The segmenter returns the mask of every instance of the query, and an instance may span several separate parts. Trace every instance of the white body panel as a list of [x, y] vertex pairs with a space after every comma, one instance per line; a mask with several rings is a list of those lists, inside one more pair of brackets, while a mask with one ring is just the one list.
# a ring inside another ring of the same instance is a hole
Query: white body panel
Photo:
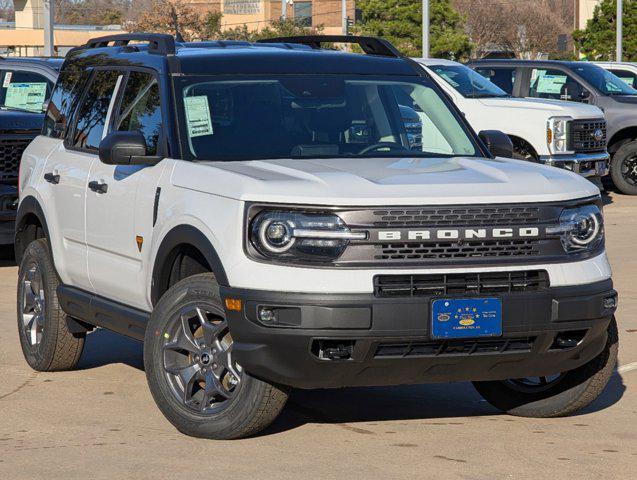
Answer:
[[575, 119], [588, 119], [603, 118], [603, 113], [598, 107], [591, 105], [558, 100], [523, 98], [465, 98], [427, 66], [444, 64], [455, 65], [461, 65], [456, 62], [440, 59], [416, 59], [436, 82], [452, 99], [465, 116], [476, 132], [484, 130], [499, 130], [510, 136], [521, 138], [530, 144], [539, 156], [551, 156], [548, 146], [546, 135], [547, 123], [550, 117], [565, 116]]
[[[585, 284], [608, 278], [611, 274], [606, 254], [581, 262], [529, 266], [524, 264], [475, 268], [346, 269], [312, 268], [274, 265], [249, 259], [243, 250], [245, 205], [247, 201], [299, 205], [364, 206], [546, 202], [591, 197], [599, 194], [597, 187], [572, 172], [516, 160], [459, 158], [445, 159], [367, 159], [289, 160], [236, 162], [194, 162], [166, 159], [156, 166], [132, 171], [117, 180], [117, 169], [96, 162], [86, 180], [108, 179], [109, 193], [101, 197], [93, 193], [73, 195], [69, 204], [56, 204], [52, 187], [41, 180], [41, 167], [50, 152], [60, 148], [61, 141], [39, 136], [27, 149], [21, 175], [21, 200], [28, 195], [35, 196], [44, 210], [52, 239], [54, 259], [63, 282], [79, 287], [76, 264], [69, 266], [66, 257], [63, 229], [72, 233], [83, 221], [80, 212], [87, 207], [89, 232], [84, 241], [89, 243], [87, 260], [94, 268], [92, 277], [95, 294], [144, 310], [152, 310], [150, 297], [154, 261], [163, 238], [174, 227], [186, 224], [197, 228], [208, 238], [221, 260], [231, 286], [287, 292], [330, 293], [371, 293], [372, 277], [381, 270], [385, 273], [418, 273], [462, 271], [503, 271], [524, 268], [547, 269], [553, 286]], [[153, 204], [156, 187], [162, 187], [157, 220], [153, 227]], [[79, 217], [70, 220], [72, 227], [58, 225], [69, 221], [63, 208]], [[139, 252], [135, 240], [136, 235], [143, 236], [143, 248]], [[77, 189], [84, 173], [78, 174]]]

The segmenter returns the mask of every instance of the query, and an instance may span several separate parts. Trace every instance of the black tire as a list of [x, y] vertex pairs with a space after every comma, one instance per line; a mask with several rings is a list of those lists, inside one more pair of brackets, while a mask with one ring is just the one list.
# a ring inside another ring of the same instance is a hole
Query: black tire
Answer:
[[621, 192], [628, 195], [637, 195], [637, 140], [633, 140], [625, 143], [613, 154], [610, 166], [610, 176], [616, 188]]
[[532, 146], [525, 141], [520, 139], [512, 139], [513, 147], [513, 154], [512, 158], [526, 161], [534, 163], [538, 163], [538, 157], [535, 151]]
[[[229, 335], [218, 286], [212, 274], [200, 274], [183, 280], [176, 284], [160, 299], [153, 312], [147, 328], [144, 347], [144, 362], [149, 387], [156, 403], [167, 419], [181, 432], [190, 436], [213, 439], [235, 439], [254, 435], [268, 426], [279, 414], [287, 401], [288, 395], [287, 390], [250, 376], [234, 363], [229, 352], [225, 363], [214, 356], [217, 351], [211, 349], [216, 340], [206, 339], [201, 332], [207, 331], [202, 322], [209, 322], [213, 331]], [[219, 375], [212, 385], [222, 385], [219, 391], [233, 395], [227, 398], [214, 391], [208, 394], [208, 375], [212, 375], [217, 364], [234, 365], [224, 373], [223, 378]], [[197, 313], [204, 312], [204, 321], [197, 314], [190, 321], [188, 315], [194, 309]], [[228, 346], [225, 351], [231, 352], [231, 338]], [[236, 383], [226, 383], [228, 376]], [[182, 376], [176, 372], [192, 372]], [[189, 388], [184, 388], [184, 378], [190, 378], [185, 381]], [[209, 363], [203, 363], [205, 354]], [[181, 345], [186, 345], [187, 349], [183, 350]], [[230, 375], [230, 370], [238, 376]]]
[[540, 388], [536, 391], [522, 391], [510, 381], [474, 382], [474, 386], [484, 399], [495, 407], [512, 415], [526, 417], [547, 418], [568, 416], [587, 406], [600, 395], [610, 380], [617, 362], [618, 348], [618, 334], [616, 321], [614, 317], [609, 326], [607, 340], [604, 350], [597, 357], [580, 367], [561, 375], [553, 384], [549, 383], [545, 388]]
[[[36, 371], [61, 371], [73, 369], [77, 365], [84, 347], [85, 335], [74, 334], [69, 331], [67, 323], [67, 316], [61, 309], [58, 302], [57, 291], [59, 280], [52, 261], [48, 244], [46, 239], [38, 239], [28, 245], [23, 256], [18, 273], [17, 304], [18, 328], [22, 350], [27, 363]], [[34, 298], [33, 303], [27, 304], [27, 299]]]

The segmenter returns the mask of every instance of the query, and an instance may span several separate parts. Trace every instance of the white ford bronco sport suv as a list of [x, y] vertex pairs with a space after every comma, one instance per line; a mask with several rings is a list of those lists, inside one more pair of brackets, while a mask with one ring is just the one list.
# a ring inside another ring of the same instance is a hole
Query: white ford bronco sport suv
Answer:
[[[501, 130], [509, 136], [514, 146], [514, 157], [574, 171], [601, 186], [601, 178], [608, 174], [609, 155], [606, 150], [606, 122], [602, 111], [597, 106], [549, 99], [515, 98], [469, 67], [453, 61], [441, 59], [416, 59], [462, 111], [473, 128], [480, 130]], [[589, 129], [596, 136], [590, 145], [577, 145], [569, 137], [574, 125]]]
[[[17, 309], [20, 340], [27, 362], [38, 371], [73, 369], [92, 328], [101, 327], [144, 341], [144, 364], [150, 389], [160, 410], [182, 433], [209, 438], [236, 438], [257, 433], [273, 421], [284, 406], [290, 388], [324, 388], [470, 380], [489, 403], [513, 415], [565, 416], [589, 404], [602, 392], [616, 363], [618, 339], [614, 314], [617, 300], [605, 251], [600, 190], [573, 172], [493, 155], [510, 155], [511, 143], [503, 133], [490, 131], [478, 135], [425, 71], [381, 39], [349, 37], [297, 37], [257, 43], [233, 42], [182, 43], [161, 34], [126, 34], [95, 39], [68, 54], [48, 108], [43, 132], [27, 149], [22, 160], [16, 242], [19, 271]], [[423, 113], [430, 124], [416, 146], [407, 137], [401, 106]], [[357, 42], [365, 55], [320, 48], [323, 43]]]

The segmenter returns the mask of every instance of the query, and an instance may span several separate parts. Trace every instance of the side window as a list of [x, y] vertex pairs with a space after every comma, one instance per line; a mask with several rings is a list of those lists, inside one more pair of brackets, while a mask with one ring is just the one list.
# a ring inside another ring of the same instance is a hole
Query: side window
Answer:
[[495, 68], [489, 67], [479, 67], [474, 69], [480, 74], [512, 96], [515, 83], [516, 75], [516, 68], [510, 67], [499, 67]]
[[103, 136], [108, 110], [115, 92], [115, 88], [121, 73], [114, 71], [96, 71], [94, 74], [86, 92], [86, 94], [77, 112], [77, 120], [71, 143], [73, 147], [97, 152], [101, 140]]
[[531, 72], [529, 95], [530, 97], [574, 101], [581, 101], [585, 89], [579, 82], [561, 70], [549, 69], [540, 69], [534, 68]]
[[10, 109], [16, 109], [37, 112], [42, 112], [42, 108], [46, 100], [50, 97], [52, 86], [52, 82], [42, 75], [38, 73], [28, 71], [12, 70], [5, 70], [0, 73], [0, 106]]
[[63, 69], [59, 76], [51, 97], [45, 117], [43, 128], [43, 135], [49, 136], [55, 138], [63, 138], [66, 134], [72, 110], [77, 101], [81, 91], [78, 87], [82, 76], [82, 70], [76, 66], [72, 64]]
[[154, 76], [148, 73], [138, 72], [131, 72], [126, 85], [118, 117], [113, 130], [118, 131], [140, 131], [145, 137], [148, 155], [157, 155], [161, 145], [162, 117], [161, 112], [159, 86]]
[[627, 70], [619, 69], [610, 69], [609, 71], [618, 77], [627, 84], [633, 88], [637, 88], [637, 74]]

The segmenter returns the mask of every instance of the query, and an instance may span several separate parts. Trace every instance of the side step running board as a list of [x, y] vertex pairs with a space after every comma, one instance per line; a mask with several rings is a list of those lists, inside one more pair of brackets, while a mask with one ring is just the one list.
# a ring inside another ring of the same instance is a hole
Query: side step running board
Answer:
[[94, 326], [98, 326], [143, 342], [147, 324], [150, 316], [148, 312], [124, 305], [67, 285], [58, 285], [57, 293], [60, 306], [64, 312], [70, 316]]

